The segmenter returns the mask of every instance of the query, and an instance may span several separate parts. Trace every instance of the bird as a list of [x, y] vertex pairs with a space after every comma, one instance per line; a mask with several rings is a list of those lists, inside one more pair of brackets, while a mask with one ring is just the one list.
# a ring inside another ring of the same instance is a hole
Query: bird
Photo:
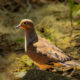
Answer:
[[37, 34], [35, 30], [34, 24], [32, 20], [28, 19], [22, 19], [18, 25], [15, 27], [18, 28], [24, 29], [25, 35], [25, 50], [30, 59], [34, 62], [34, 64], [38, 66], [40, 70], [45, 70], [56, 67], [72, 67], [76, 69], [79, 69], [80, 65], [80, 62], [77, 61], [73, 59], [62, 51], [62, 50], [57, 47], [48, 40], [46, 40], [46, 39], [39, 36]]

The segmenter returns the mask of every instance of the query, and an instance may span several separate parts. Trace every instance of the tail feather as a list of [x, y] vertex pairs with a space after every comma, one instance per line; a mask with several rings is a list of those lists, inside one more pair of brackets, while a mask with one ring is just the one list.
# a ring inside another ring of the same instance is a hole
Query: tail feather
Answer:
[[67, 65], [75, 68], [76, 69], [80, 70], [80, 62], [79, 62], [75, 60], [70, 60], [72, 61], [66, 61], [65, 64], [67, 64]]

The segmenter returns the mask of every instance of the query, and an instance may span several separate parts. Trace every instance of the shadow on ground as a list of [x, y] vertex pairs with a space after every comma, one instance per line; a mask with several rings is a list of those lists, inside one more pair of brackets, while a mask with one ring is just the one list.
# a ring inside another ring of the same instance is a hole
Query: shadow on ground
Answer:
[[44, 71], [36, 70], [32, 69], [34, 70], [29, 70], [25, 76], [21, 79], [19, 80], [72, 80], [74, 79], [64, 76], [62, 76], [62, 75], [51, 72]]

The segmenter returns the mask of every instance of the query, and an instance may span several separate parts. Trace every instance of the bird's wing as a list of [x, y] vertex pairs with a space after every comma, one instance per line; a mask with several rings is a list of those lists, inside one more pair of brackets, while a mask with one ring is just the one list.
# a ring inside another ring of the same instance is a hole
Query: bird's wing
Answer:
[[47, 57], [49, 59], [49, 63], [52, 62], [63, 62], [71, 60], [70, 59], [66, 54], [62, 52], [63, 51], [57, 48], [57, 47], [53, 45], [48, 41], [44, 39], [39, 37], [39, 41], [33, 45], [36, 47], [37, 51], [37, 53], [42, 54], [42, 55]]

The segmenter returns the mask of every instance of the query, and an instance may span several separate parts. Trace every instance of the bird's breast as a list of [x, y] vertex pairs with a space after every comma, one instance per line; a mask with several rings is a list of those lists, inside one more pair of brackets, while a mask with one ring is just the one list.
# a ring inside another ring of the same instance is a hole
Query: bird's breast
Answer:
[[34, 61], [32, 62], [35, 62], [39, 64], [47, 64], [49, 60], [47, 56], [43, 56], [43, 54], [38, 52], [37, 52], [36, 48], [32, 48], [34, 47], [30, 48], [30, 46], [27, 50], [27, 53], [29, 57]]

